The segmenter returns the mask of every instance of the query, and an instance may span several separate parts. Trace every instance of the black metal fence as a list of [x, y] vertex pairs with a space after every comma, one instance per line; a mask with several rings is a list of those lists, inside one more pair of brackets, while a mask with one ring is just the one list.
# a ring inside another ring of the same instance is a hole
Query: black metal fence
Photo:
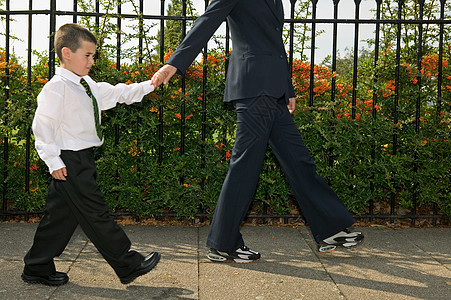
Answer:
[[[394, 104], [394, 123], [397, 123], [398, 91], [400, 79], [401, 27], [407, 24], [416, 25], [418, 30], [417, 51], [418, 60], [417, 67], [421, 70], [421, 60], [423, 53], [422, 31], [424, 26], [434, 25], [439, 27], [439, 34], [437, 38], [439, 64], [437, 89], [438, 105], [437, 111], [440, 112], [442, 101], [451, 101], [442, 99], [442, 85], [443, 79], [442, 64], [444, 43], [450, 43], [444, 40], [446, 26], [450, 26], [451, 20], [446, 13], [446, 0], [437, 1], [440, 5], [439, 14], [435, 19], [423, 19], [423, 11], [426, 0], [417, 0], [416, 7], [418, 14], [418, 19], [402, 19], [402, 13], [405, 4], [403, 0], [397, 1], [397, 19], [381, 19], [381, 7], [385, 1], [379, 0], [369, 1], [354, 0], [351, 4], [348, 0], [348, 8], [352, 7], [354, 12], [354, 18], [339, 18], [339, 9], [344, 1], [336, 0], [329, 0], [330, 4], [329, 8], [333, 14], [333, 18], [318, 18], [318, 0], [308, 1], [310, 6], [309, 18], [296, 18], [296, 6], [303, 0], [285, 0], [284, 2], [288, 41], [286, 47], [289, 52], [289, 63], [292, 64], [296, 54], [294, 50], [295, 40], [295, 27], [299, 24], [306, 24], [310, 27], [309, 48], [307, 54], [313, 66], [318, 59], [317, 28], [323, 25], [332, 26], [330, 57], [330, 64], [332, 72], [336, 72], [339, 49], [339, 39], [338, 28], [342, 25], [348, 25], [353, 27], [353, 42], [350, 46], [353, 59], [352, 83], [355, 88], [358, 84], [358, 66], [359, 52], [362, 42], [359, 37], [362, 26], [371, 25], [374, 29], [370, 35], [374, 42], [374, 67], [379, 61], [380, 27], [385, 24], [393, 24], [397, 26], [397, 31], [395, 44], [397, 48], [396, 55], [396, 64]], [[58, 18], [65, 17], [72, 17], [71, 21], [76, 22], [83, 16], [92, 17], [98, 26], [105, 13], [100, 10], [100, 0], [93, 0], [95, 9], [91, 12], [80, 11], [78, 0], [73, 0], [72, 10], [57, 9], [57, 0], [49, 0], [49, 6], [43, 9], [36, 7], [36, 1], [30, 0], [21, 0], [23, 5], [28, 2], [28, 9], [11, 9], [11, 0], [2, 0], [4, 10], [0, 10], [0, 15], [5, 28], [4, 37], [5, 61], [9, 62], [11, 53], [11, 18], [22, 17], [28, 17], [27, 22], [18, 25], [22, 27], [27, 27], [27, 36], [21, 38], [27, 41], [26, 57], [28, 74], [27, 78], [28, 86], [31, 87], [32, 75], [31, 76], [32, 63], [33, 35], [40, 30], [34, 20], [46, 16], [48, 27], [49, 78], [53, 76], [55, 65], [55, 54], [53, 50], [53, 34], [57, 28]], [[160, 41], [164, 41], [165, 29], [165, 22], [169, 20], [176, 20], [182, 23], [182, 37], [187, 33], [187, 22], [192, 21], [196, 18], [187, 15], [187, 1], [182, 1], [182, 14], [178, 16], [172, 16], [166, 15], [166, 9], [171, 0], [150, 1], [136, 0], [141, 20], [148, 20], [159, 22]], [[435, 220], [448, 217], [439, 214], [436, 206], [433, 214], [418, 214], [414, 208], [410, 214], [395, 214], [395, 204], [394, 196], [390, 206], [390, 213], [382, 215], [373, 213], [373, 204], [370, 202], [369, 213], [358, 217], [371, 219], [375, 218], [388, 219], [409, 218], [413, 220], [420, 218], [427, 218]], [[3, 189], [1, 215], [5, 216], [26, 213], [21, 211], [8, 211], [6, 195], [8, 189], [8, 171], [6, 166], [10, 163], [9, 152], [9, 136], [4, 136], [3, 141]], [[118, 4], [116, 13], [117, 17], [117, 67], [121, 65], [121, 30], [123, 20], [136, 19], [137, 14], [122, 13], [122, 5]], [[29, 190], [30, 173], [31, 133], [28, 127], [25, 144], [27, 157], [25, 169], [25, 190]], [[374, 11], [374, 17], [364, 19], [360, 17], [363, 5], [370, 5]], [[263, 213], [251, 217], [276, 218], [296, 218], [300, 215], [276, 215]], [[314, 104], [314, 71], [311, 67], [310, 74], [310, 105]], [[6, 75], [3, 88], [5, 92], [5, 103], [7, 103], [10, 96], [8, 89], [9, 84], [8, 67], [5, 68]], [[357, 89], [352, 90], [352, 119], [356, 116]], [[419, 95], [415, 120], [417, 133], [420, 129], [420, 97]], [[226, 23], [225, 32], [224, 47], [228, 53], [230, 46], [230, 38]], [[150, 5], [154, 7], [160, 6], [159, 13], [153, 14], [145, 14], [146, 8]], [[398, 136], [395, 130], [393, 137], [393, 154], [397, 153]], [[160, 62], [164, 61], [165, 46], [163, 42], [159, 45]], [[163, 141], [163, 121], [161, 117], [159, 137]], [[336, 86], [333, 77], [331, 95], [333, 101]], [[143, 39], [138, 37], [139, 52], [143, 49]], [[209, 0], [197, 0], [206, 8]], [[139, 37], [143, 37], [143, 26], [139, 25]], [[374, 92], [373, 107], [377, 104], [377, 96]], [[205, 95], [206, 82], [205, 69], [203, 86]], [[202, 139], [205, 139], [205, 126], [202, 126]], [[203, 101], [203, 114], [205, 114], [207, 102]], [[5, 117], [3, 121], [7, 126], [9, 120]], [[206, 46], [203, 52], [204, 57], [208, 50]], [[5, 104], [3, 111], [9, 110]], [[372, 113], [376, 118], [376, 109]], [[184, 81], [181, 87], [184, 91]], [[184, 147], [182, 138], [182, 152]], [[160, 148], [160, 161], [162, 157]], [[198, 214], [202, 217], [206, 214]]]

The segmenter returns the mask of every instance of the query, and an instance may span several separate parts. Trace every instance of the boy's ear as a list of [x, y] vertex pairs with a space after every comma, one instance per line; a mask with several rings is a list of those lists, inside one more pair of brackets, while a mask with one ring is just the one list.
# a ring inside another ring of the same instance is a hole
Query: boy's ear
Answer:
[[61, 53], [64, 60], [69, 60], [72, 52], [69, 47], [64, 47], [61, 49]]

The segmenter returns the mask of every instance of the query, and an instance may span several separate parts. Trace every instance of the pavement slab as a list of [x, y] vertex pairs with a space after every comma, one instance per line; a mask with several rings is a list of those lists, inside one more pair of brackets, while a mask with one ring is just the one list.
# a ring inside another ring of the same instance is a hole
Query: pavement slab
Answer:
[[340, 248], [330, 253], [319, 253], [308, 227], [302, 226], [296, 227], [263, 225], [259, 226], [244, 226], [241, 231], [247, 246], [262, 253], [262, 259], [250, 264], [214, 263], [205, 258], [208, 250], [205, 244], [209, 227], [134, 225], [122, 226], [132, 242], [132, 248], [144, 254], [158, 250], [162, 256], [160, 263], [149, 273], [138, 278], [132, 284], [122, 285], [114, 272], [78, 227], [63, 254], [55, 260], [57, 269], [68, 273], [70, 280], [68, 284], [58, 287], [50, 287], [37, 284], [26, 284], [20, 278], [23, 267], [23, 257], [31, 246], [37, 224], [17, 223], [0, 223], [0, 299], [62, 299], [199, 299], [203, 300], [252, 299], [262, 300], [301, 299], [451, 299], [451, 228], [422, 228], [394, 229], [381, 226], [354, 228], [365, 233], [365, 241], [360, 245], [351, 249]]
[[61, 287], [56, 291], [51, 299], [181, 299], [198, 299], [198, 274], [197, 270], [198, 229], [193, 227], [151, 226], [124, 226], [125, 231], [132, 243], [132, 249], [145, 255], [153, 251], [161, 252], [162, 258], [156, 268], [149, 273], [136, 279], [133, 283], [126, 285], [121, 284], [113, 270], [99, 254], [93, 244], [89, 242], [69, 272], [70, 283]]
[[[355, 248], [347, 249], [342, 248], [330, 253], [322, 254], [316, 252], [318, 258], [340, 290], [347, 299], [451, 299], [451, 286], [447, 283], [451, 277], [451, 271], [415, 244], [423, 244], [423, 237], [429, 233], [420, 229], [415, 230], [415, 237], [411, 231], [382, 228], [375, 229], [369, 228], [354, 228], [363, 232], [366, 237], [364, 242]], [[442, 247], [443, 252], [434, 254], [439, 257], [447, 257], [450, 253], [446, 247]], [[444, 235], [441, 243], [450, 243], [449, 236], [447, 240]]]
[[[204, 246], [203, 255], [200, 259], [200, 280], [199, 284], [200, 294], [200, 299], [306, 299], [342, 299], [342, 295], [330, 278], [296, 228], [269, 226], [258, 226], [254, 227], [242, 227], [242, 234], [247, 246], [260, 252], [262, 257], [259, 261], [249, 264], [212, 263], [205, 257], [208, 248]], [[201, 245], [205, 245], [208, 228], [206, 227], [200, 230]]]
[[402, 230], [402, 235], [406, 237], [409, 241], [429, 255], [439, 263], [451, 270], [451, 251], [450, 246], [451, 232], [451, 228], [408, 228]]

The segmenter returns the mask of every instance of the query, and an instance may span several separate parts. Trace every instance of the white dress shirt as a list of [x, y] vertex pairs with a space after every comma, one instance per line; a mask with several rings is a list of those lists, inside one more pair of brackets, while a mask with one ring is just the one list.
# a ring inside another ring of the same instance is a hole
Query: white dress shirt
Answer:
[[[40, 157], [49, 168], [50, 173], [66, 166], [60, 157], [61, 150], [71, 150], [76, 151], [99, 146], [104, 142], [99, 139], [96, 131], [92, 99], [86, 93], [85, 89], [80, 82], [81, 77], [64, 68], [56, 68], [55, 76], [45, 85], [37, 98], [38, 103], [33, 122], [32, 127], [35, 138], [35, 146]], [[100, 111], [115, 107], [117, 103], [123, 103], [130, 104], [141, 101], [144, 96], [155, 89], [148, 81], [128, 85], [121, 83], [114, 86], [105, 82], [96, 83], [88, 76], [83, 76], [89, 85], [97, 101]]]

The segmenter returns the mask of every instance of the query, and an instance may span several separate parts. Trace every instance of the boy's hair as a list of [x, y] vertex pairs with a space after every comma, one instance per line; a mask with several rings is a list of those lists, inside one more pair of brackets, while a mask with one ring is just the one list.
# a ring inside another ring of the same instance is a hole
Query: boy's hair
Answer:
[[73, 52], [76, 52], [80, 45], [82, 40], [90, 42], [97, 44], [97, 40], [95, 36], [87, 29], [80, 25], [74, 23], [70, 23], [61, 26], [58, 30], [55, 35], [54, 45], [56, 53], [61, 62], [63, 60], [62, 55], [62, 48], [67, 47]]

